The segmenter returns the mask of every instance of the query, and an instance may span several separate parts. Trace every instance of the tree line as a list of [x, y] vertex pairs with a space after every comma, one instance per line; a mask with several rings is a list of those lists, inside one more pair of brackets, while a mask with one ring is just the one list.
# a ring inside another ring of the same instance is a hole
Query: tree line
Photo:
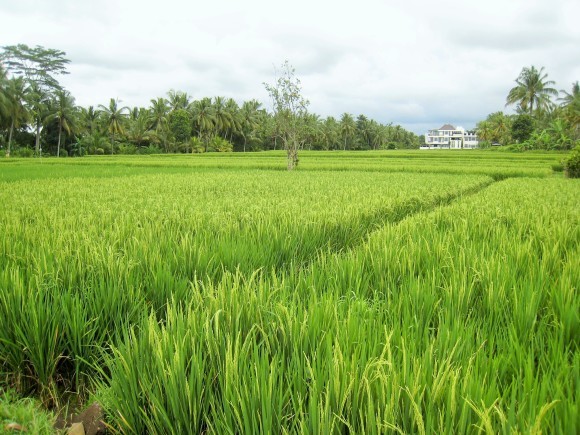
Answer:
[[509, 145], [511, 149], [519, 151], [536, 149], [541, 150], [569, 150], [580, 143], [580, 86], [578, 81], [572, 84], [570, 92], [563, 90], [558, 91], [554, 88], [555, 82], [548, 79], [548, 74], [544, 71], [544, 67], [538, 68], [532, 66], [523, 68], [520, 74], [515, 81], [516, 85], [509, 92], [506, 99], [506, 106], [515, 106], [517, 114], [509, 115], [500, 111], [492, 113], [484, 120], [477, 124], [478, 136], [482, 142], [483, 147], [493, 144]]
[[[127, 107], [113, 97], [107, 103], [96, 106], [81, 107], [76, 105], [74, 96], [60, 85], [59, 76], [69, 73], [66, 68], [70, 62], [62, 51], [21, 44], [3, 47], [0, 56], [0, 146], [7, 155], [27, 156], [49, 154], [57, 156], [95, 154], [175, 153], [274, 150], [284, 148], [284, 131], [276, 112], [268, 112], [258, 100], [243, 101], [240, 105], [233, 99], [220, 96], [194, 99], [185, 92], [170, 89], [165, 96], [152, 98], [148, 107]], [[324, 118], [305, 109], [298, 118], [301, 149], [320, 150], [350, 150], [418, 148], [423, 139], [398, 125], [380, 123], [362, 114], [357, 116], [345, 112], [339, 119], [331, 116]]]

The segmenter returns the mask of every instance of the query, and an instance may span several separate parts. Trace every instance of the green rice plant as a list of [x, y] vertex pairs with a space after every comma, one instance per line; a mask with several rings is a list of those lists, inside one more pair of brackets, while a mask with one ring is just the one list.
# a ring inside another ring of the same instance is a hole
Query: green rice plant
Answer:
[[43, 402], [58, 406], [61, 393], [70, 389], [82, 393], [87, 379], [94, 371], [94, 366], [99, 364], [101, 349], [116, 340], [117, 335], [141, 316], [144, 306], [131, 289], [117, 287], [113, 283], [104, 281], [92, 286], [87, 285], [80, 291], [74, 288], [60, 288], [58, 274], [34, 278], [28, 283], [23, 283], [13, 269], [7, 269], [0, 276], [3, 290], [0, 294], [0, 367], [8, 383], [21, 392], [38, 391]]
[[[277, 169], [279, 153], [239, 156], [167, 156], [78, 159], [68, 166], [47, 158], [47, 177], [16, 174], [41, 169], [17, 162], [6, 167], [16, 168], [0, 186], [0, 227], [0, 364], [4, 381], [24, 392], [42, 392], [54, 401], [63, 389], [88, 391], [104, 404], [111, 431], [125, 433], [425, 433], [536, 432], [573, 433], [578, 432], [580, 301], [578, 297], [580, 221], [579, 185], [575, 180], [544, 178], [557, 156], [545, 153], [510, 156], [494, 153], [305, 153], [299, 170], [291, 174]], [[52, 178], [62, 168], [64, 178]]]
[[[422, 404], [416, 399], [407, 401], [405, 409], [422, 408], [425, 427], [438, 427], [439, 431], [464, 432], [473, 424], [483, 429], [529, 431], [537, 423], [554, 431], [574, 431], [578, 412], [569, 410], [577, 405], [577, 363], [580, 302], [577, 296], [579, 226], [578, 185], [562, 180], [552, 180], [548, 183], [537, 180], [510, 180], [492, 186], [479, 194], [428, 214], [416, 216], [373, 233], [366, 244], [344, 255], [326, 257], [292, 282], [293, 286], [315, 288], [340, 298], [349, 295], [386, 301], [393, 317], [385, 323], [390, 327], [401, 325], [401, 337], [414, 337], [413, 344], [427, 343], [418, 338], [430, 338], [454, 331], [455, 339], [473, 349], [473, 356], [457, 365], [466, 384], [462, 393], [455, 383], [454, 403], [464, 403], [458, 422], [447, 420], [451, 414], [444, 413], [446, 421], [435, 423], [436, 412], [429, 411], [436, 400]], [[410, 431], [421, 430], [401, 423], [389, 422], [393, 427]], [[444, 390], [437, 386], [436, 392], [425, 391], [427, 395], [440, 398]], [[574, 379], [570, 386], [563, 378]], [[452, 380], [451, 369], [446, 372]]]
[[53, 311], [56, 305], [54, 289], [46, 282], [35, 282], [34, 287], [21, 286], [2, 291], [0, 295], [0, 318], [2, 334], [0, 341], [0, 350], [2, 371], [6, 371], [18, 388], [25, 391], [32, 386], [37, 387], [43, 401], [52, 402], [57, 400], [56, 390], [57, 374], [57, 367], [63, 356], [60, 352], [64, 345], [62, 331], [59, 327], [58, 315]]

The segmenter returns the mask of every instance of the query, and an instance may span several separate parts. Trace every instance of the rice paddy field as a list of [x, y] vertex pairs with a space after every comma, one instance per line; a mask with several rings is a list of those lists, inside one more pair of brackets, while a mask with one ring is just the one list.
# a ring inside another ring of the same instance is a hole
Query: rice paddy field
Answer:
[[315, 434], [378, 433], [580, 433], [580, 295], [580, 180], [571, 180], [552, 170], [564, 156], [560, 153], [514, 154], [486, 151], [391, 151], [387, 152], [303, 152], [297, 171], [287, 172], [283, 152], [170, 156], [123, 156], [68, 159], [1, 159], [0, 167], [0, 391], [39, 398], [49, 410], [99, 401], [111, 433], [311, 433]]

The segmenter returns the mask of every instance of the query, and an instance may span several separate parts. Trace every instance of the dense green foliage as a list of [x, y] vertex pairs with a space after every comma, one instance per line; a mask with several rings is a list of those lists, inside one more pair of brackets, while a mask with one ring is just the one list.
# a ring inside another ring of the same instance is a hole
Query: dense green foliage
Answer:
[[538, 70], [532, 66], [523, 68], [521, 74], [516, 80], [517, 86], [511, 89], [507, 97], [507, 105], [516, 105], [517, 115], [507, 115], [502, 112], [491, 113], [485, 120], [477, 124], [478, 136], [482, 141], [481, 146], [485, 147], [493, 144], [510, 145], [510, 149], [515, 151], [538, 150], [567, 150], [571, 149], [580, 142], [580, 88], [577, 81], [572, 86], [572, 92], [560, 91], [564, 97], [558, 98], [558, 104], [550, 98], [558, 96], [558, 91], [550, 87], [556, 83], [548, 79], [543, 67]]
[[47, 404], [61, 404], [63, 391], [93, 394], [105, 407], [109, 425], [126, 433], [375, 433], [578, 432], [580, 304], [576, 287], [580, 279], [580, 183], [552, 175], [551, 168], [562, 156], [544, 153], [438, 152], [303, 153], [298, 171], [286, 172], [282, 151], [256, 154], [167, 156], [88, 157], [83, 159], [5, 159], [0, 164], [0, 224], [3, 234], [0, 251], [0, 385], [39, 395]]
[[[274, 113], [268, 113], [256, 99], [238, 103], [233, 99], [220, 96], [192, 101], [189, 95], [180, 91], [170, 90], [165, 97], [152, 98], [150, 107], [123, 107], [112, 97], [108, 104], [86, 107], [74, 106], [74, 97], [59, 85], [56, 75], [67, 73], [66, 67], [69, 62], [61, 51], [22, 45], [4, 47], [0, 55], [0, 149], [9, 155], [14, 147], [17, 156], [24, 156], [29, 153], [20, 150], [34, 149], [35, 156], [43, 154], [82, 156], [86, 154], [151, 154], [155, 152], [178, 153], [216, 151], [277, 150], [288, 144], [288, 123], [282, 121], [286, 112], [274, 108]], [[332, 117], [324, 119], [303, 109], [291, 124], [300, 126], [294, 141], [297, 147], [310, 150], [354, 149], [387, 149], [389, 143], [398, 148], [419, 148], [420, 137], [396, 125], [383, 125], [360, 114], [356, 119], [350, 114], [343, 114], [340, 121]], [[20, 134], [29, 130], [35, 131], [33, 135]], [[293, 97], [293, 92], [287, 92], [285, 97]]]
[[564, 162], [564, 168], [566, 175], [570, 178], [580, 178], [580, 146], [577, 146], [572, 152], [569, 156]]

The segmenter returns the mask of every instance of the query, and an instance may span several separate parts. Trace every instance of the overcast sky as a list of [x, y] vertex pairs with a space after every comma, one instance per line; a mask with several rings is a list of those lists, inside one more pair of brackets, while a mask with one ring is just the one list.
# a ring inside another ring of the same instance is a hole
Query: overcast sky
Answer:
[[447, 122], [469, 128], [492, 112], [504, 109], [505, 97], [524, 66], [544, 67], [558, 89], [570, 90], [572, 82], [580, 79], [580, 0], [449, 0], [427, 1], [410, 0], [390, 1], [368, 0], [286, 0], [189, 0], [0, 0], [0, 46], [22, 43], [64, 50], [71, 61], [70, 74], [60, 80], [82, 106], [106, 104], [110, 98], [118, 98], [127, 106], [148, 106], [152, 98], [163, 96], [171, 89], [185, 91], [194, 98], [222, 95], [240, 101], [256, 98], [269, 109], [269, 101], [262, 82], [274, 82], [274, 69], [287, 59], [296, 69], [312, 111], [322, 116], [340, 117], [341, 113], [364, 114], [382, 123], [392, 122], [419, 133]]

